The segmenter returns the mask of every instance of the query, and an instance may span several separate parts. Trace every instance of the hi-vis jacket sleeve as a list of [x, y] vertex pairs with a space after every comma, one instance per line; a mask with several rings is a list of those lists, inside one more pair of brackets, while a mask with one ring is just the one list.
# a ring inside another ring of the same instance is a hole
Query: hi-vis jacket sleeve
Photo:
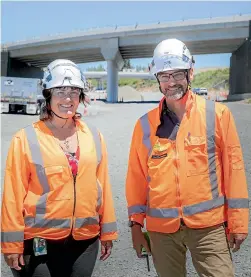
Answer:
[[[135, 126], [132, 138], [131, 144], [128, 164], [128, 168], [126, 182], [126, 197], [127, 201], [128, 211], [129, 220], [138, 222], [144, 227], [144, 220], [146, 216], [147, 194], [148, 185], [147, 180], [147, 161], [148, 157], [147, 154], [147, 150], [142, 144], [142, 140], [143, 134], [140, 122], [138, 121]], [[141, 152], [139, 153], [140, 148]]]
[[249, 208], [248, 191], [246, 178], [245, 174], [245, 170], [241, 147], [238, 135], [233, 117], [231, 113], [227, 107], [222, 116], [222, 127], [223, 137], [222, 141], [223, 159], [223, 165], [224, 177], [225, 191], [227, 200], [228, 216], [228, 226], [230, 233], [248, 233], [249, 212]]
[[[17, 133], [13, 138], [11, 142], [7, 158], [6, 166], [5, 170], [4, 187], [2, 202], [1, 242], [2, 253], [23, 253], [24, 228], [23, 209], [23, 204], [28, 188], [29, 170], [24, 148], [22, 141], [19, 135]], [[19, 134], [22, 132], [21, 130]]]
[[100, 239], [102, 241], [112, 240], [116, 240], [118, 236], [117, 231], [117, 227], [115, 213], [111, 187], [108, 172], [108, 158], [107, 151], [104, 139], [102, 135], [100, 133], [102, 152], [102, 159], [97, 170], [97, 178], [102, 188], [103, 199], [102, 202], [101, 206], [99, 210], [101, 230], [101, 234]]

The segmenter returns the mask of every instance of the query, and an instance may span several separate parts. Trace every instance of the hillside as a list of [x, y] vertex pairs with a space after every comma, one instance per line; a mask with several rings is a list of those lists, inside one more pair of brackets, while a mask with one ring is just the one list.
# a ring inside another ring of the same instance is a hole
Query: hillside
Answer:
[[[223, 88], [227, 90], [228, 90], [229, 86], [228, 79], [229, 81], [229, 68], [219, 68], [221, 69], [216, 68], [218, 69], [198, 70], [197, 69], [194, 79], [192, 83], [192, 87], [195, 88], [205, 87], [209, 90], [214, 89], [219, 89]], [[147, 80], [135, 79], [132, 78], [128, 79], [120, 79], [119, 81], [119, 85], [120, 87], [125, 86], [129, 86], [139, 91], [158, 91], [158, 85], [156, 81], [154, 80]], [[97, 81], [95, 80], [91, 80], [93, 86], [97, 86]], [[104, 82], [104, 88], [106, 88], [106, 82]]]
[[228, 83], [229, 77], [229, 68], [224, 68], [226, 69], [208, 70], [210, 71], [201, 72], [195, 75], [194, 79], [192, 83], [192, 87], [204, 87], [209, 89], [218, 88], [225, 87], [223, 88], [229, 89], [229, 81]]

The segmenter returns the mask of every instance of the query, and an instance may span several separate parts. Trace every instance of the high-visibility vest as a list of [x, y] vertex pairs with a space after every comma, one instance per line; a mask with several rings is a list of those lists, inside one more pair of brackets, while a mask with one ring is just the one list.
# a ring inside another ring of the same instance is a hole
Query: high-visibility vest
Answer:
[[71, 233], [76, 240], [85, 240], [99, 235], [101, 240], [112, 240], [117, 238], [117, 231], [111, 190], [108, 176], [107, 163], [107, 154], [103, 137], [96, 128], [91, 127], [80, 121], [76, 121], [80, 153], [78, 172], [75, 184], [73, 179], [72, 172], [65, 154], [57, 143], [51, 132], [44, 122], [40, 121], [19, 131], [13, 138], [7, 159], [4, 188], [2, 215], [2, 253], [23, 253], [23, 240], [38, 237], [55, 240], [65, 238]]
[[146, 230], [167, 233], [174, 233], [179, 229], [181, 217], [189, 228], [205, 228], [228, 221], [228, 226], [231, 233], [248, 233], [248, 221], [249, 205], [247, 185], [241, 147], [233, 118], [229, 110], [225, 105], [206, 100], [190, 92], [187, 94], [188, 104], [187, 110], [180, 124], [176, 124], [168, 138], [159, 138], [156, 134], [160, 122], [160, 116], [164, 97], [160, 103], [159, 107], [152, 110], [143, 116], [137, 121], [132, 138], [126, 184], [126, 193], [129, 219], [143, 224], [146, 217]]

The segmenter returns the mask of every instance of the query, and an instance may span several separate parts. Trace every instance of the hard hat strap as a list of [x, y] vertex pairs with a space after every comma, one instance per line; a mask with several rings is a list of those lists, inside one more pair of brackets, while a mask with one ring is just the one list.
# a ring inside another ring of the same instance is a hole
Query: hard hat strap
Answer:
[[55, 112], [51, 110], [52, 113], [56, 116], [61, 119], [63, 119], [67, 120], [69, 118], [65, 118], [61, 117], [55, 113]]

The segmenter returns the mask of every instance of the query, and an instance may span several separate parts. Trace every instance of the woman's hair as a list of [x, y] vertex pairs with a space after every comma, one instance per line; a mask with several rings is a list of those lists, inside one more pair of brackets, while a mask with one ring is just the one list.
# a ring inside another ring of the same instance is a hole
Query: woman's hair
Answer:
[[[52, 118], [52, 112], [50, 103], [51, 101], [51, 90], [49, 89], [44, 89], [42, 92], [43, 95], [45, 99], [45, 101], [41, 106], [40, 116], [40, 120], [44, 121]], [[79, 103], [83, 103], [86, 107], [90, 102], [90, 100], [88, 97], [84, 92], [82, 88], [79, 98]], [[79, 119], [83, 116], [79, 113], [76, 113], [73, 118], [74, 120]]]

